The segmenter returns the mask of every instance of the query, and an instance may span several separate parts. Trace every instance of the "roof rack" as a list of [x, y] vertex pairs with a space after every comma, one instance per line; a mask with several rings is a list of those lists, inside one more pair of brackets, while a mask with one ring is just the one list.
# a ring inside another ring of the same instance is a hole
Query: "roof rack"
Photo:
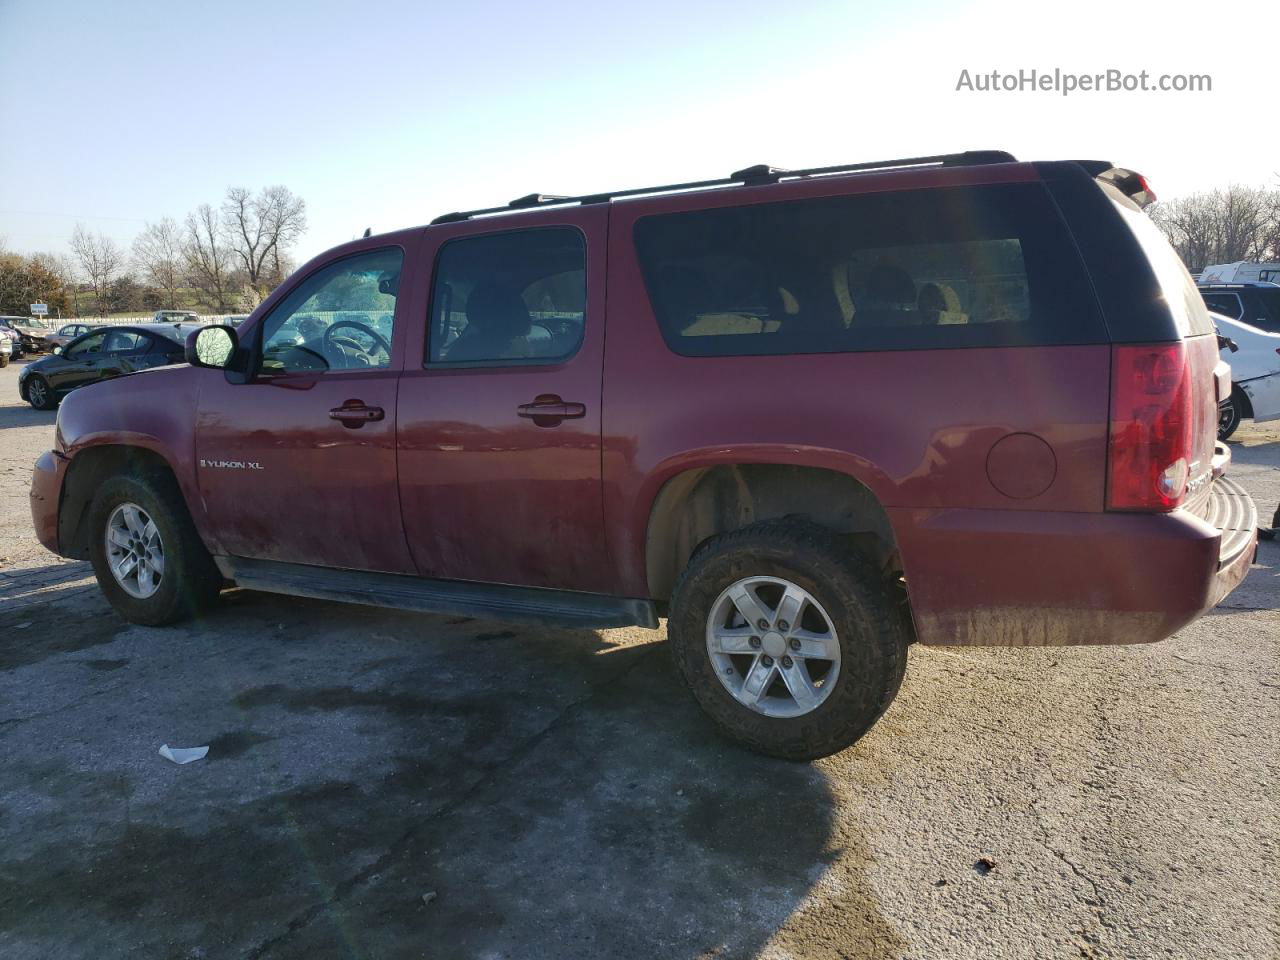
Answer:
[[622, 190], [578, 196], [564, 196], [533, 193], [516, 199], [506, 205], [444, 214], [432, 220], [431, 225], [461, 222], [477, 217], [552, 206], [576, 204], [583, 205], [605, 202], [618, 198], [720, 187], [772, 184], [782, 180], [909, 167], [938, 166], [964, 166], [1016, 162], [1016, 158], [1006, 151], [983, 150], [939, 155], [791, 170], [762, 165], [751, 166], [734, 172], [729, 177]]

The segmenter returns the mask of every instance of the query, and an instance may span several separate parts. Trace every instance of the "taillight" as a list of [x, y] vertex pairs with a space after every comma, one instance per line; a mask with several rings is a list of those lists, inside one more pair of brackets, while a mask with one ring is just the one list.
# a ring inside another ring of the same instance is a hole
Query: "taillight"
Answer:
[[1182, 342], [1148, 346], [1113, 345], [1107, 506], [1114, 510], [1173, 510], [1181, 503], [1187, 491], [1192, 439], [1192, 398], [1187, 353]]

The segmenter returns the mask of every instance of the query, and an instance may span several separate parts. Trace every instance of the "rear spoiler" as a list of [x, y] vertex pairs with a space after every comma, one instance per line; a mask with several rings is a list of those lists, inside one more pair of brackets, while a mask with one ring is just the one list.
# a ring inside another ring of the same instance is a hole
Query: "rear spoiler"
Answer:
[[1140, 207], [1144, 209], [1156, 201], [1156, 194], [1144, 176], [1129, 169], [1117, 167], [1106, 161], [1077, 161], [1078, 165], [1094, 178], [1113, 185]]

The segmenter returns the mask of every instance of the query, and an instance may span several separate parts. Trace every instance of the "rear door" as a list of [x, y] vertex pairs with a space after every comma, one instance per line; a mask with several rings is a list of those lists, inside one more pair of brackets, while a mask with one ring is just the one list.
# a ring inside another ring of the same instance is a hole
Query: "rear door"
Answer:
[[479, 221], [429, 229], [427, 247], [433, 265], [430, 297], [414, 328], [420, 335], [407, 361], [398, 396], [400, 495], [409, 547], [422, 576], [603, 592], [613, 587], [602, 532], [600, 408], [604, 310], [604, 250], [608, 211], [602, 206], [523, 215], [498, 221]]

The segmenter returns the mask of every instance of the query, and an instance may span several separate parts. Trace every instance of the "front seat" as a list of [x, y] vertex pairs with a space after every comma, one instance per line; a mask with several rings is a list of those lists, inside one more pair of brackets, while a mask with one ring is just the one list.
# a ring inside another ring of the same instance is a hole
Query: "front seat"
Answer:
[[478, 285], [469, 295], [465, 310], [467, 325], [455, 341], [449, 346], [446, 359], [451, 362], [460, 362], [515, 358], [526, 356], [531, 319], [523, 299], [514, 288], [498, 283]]

